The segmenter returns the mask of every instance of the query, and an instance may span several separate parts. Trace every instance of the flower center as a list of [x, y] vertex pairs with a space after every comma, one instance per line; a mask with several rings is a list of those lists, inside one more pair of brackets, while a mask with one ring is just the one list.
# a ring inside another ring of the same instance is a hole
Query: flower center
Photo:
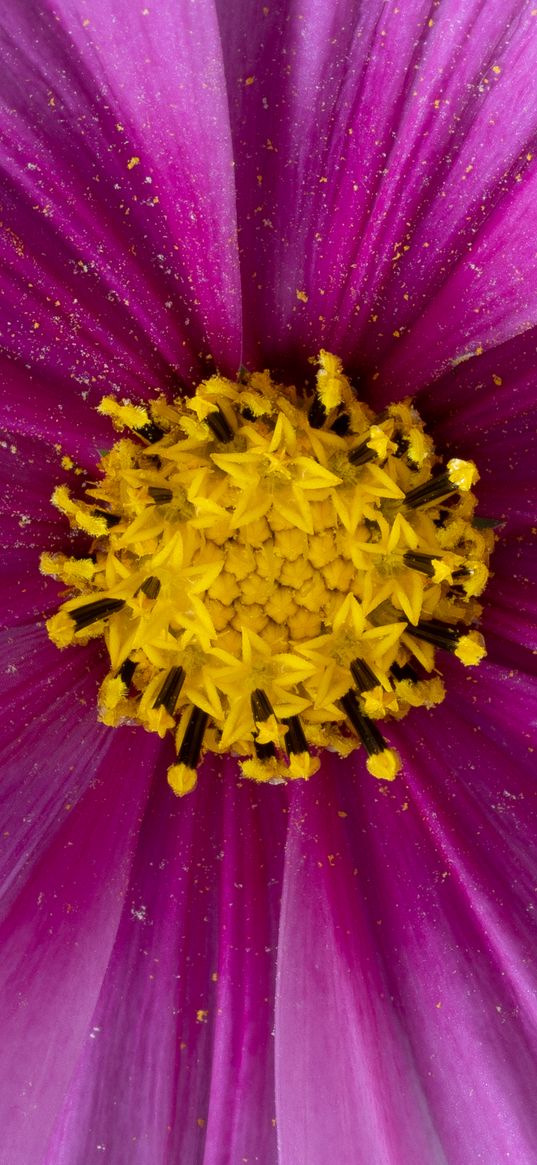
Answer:
[[471, 628], [482, 610], [476, 600], [486, 584], [493, 535], [486, 522], [474, 518], [476, 467], [455, 457], [442, 467], [411, 401], [394, 404], [378, 415], [359, 402], [336, 357], [321, 351], [313, 394], [276, 384], [267, 372], [244, 375], [238, 384], [216, 375], [200, 384], [192, 398], [169, 402], [161, 396], [143, 407], [105, 397], [100, 407], [117, 429], [131, 431], [100, 460], [101, 480], [86, 487], [84, 500], [75, 500], [63, 485], [54, 490], [53, 503], [93, 542], [86, 558], [43, 554], [41, 570], [64, 581], [73, 593], [46, 625], [51, 639], [59, 648], [103, 636], [111, 667], [100, 689], [99, 716], [106, 725], [139, 722], [147, 731], [175, 735], [177, 757], [168, 774], [172, 788], [179, 796], [194, 787], [198, 762], [204, 750], [239, 756], [243, 775], [262, 781], [311, 776], [319, 767], [319, 750], [328, 749], [344, 756], [363, 744], [370, 774], [391, 781], [401, 765], [378, 724], [404, 715], [413, 707], [439, 704], [445, 692], [436, 668], [436, 648], [454, 653], [466, 665], [476, 665], [485, 654], [481, 635]]

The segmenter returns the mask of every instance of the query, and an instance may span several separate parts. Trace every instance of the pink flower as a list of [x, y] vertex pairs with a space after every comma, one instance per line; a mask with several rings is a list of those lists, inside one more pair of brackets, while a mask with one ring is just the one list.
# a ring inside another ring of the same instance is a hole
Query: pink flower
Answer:
[[[399, 1], [147, 0], [147, 7], [122, 0], [13, 0], [1, 16], [3, 176], [1, 192], [4, 558], [2, 852], [3, 915], [0, 1008], [0, 1161], [8, 1165], [472, 1165], [478, 1161], [533, 1165], [537, 1140], [535, 1033], [535, 757], [528, 725], [534, 703], [535, 546], [524, 541], [534, 515], [537, 315], [536, 10], [515, 0]], [[66, 547], [66, 525], [49, 504], [66, 455], [92, 469], [111, 432], [94, 407], [106, 391], [141, 399], [156, 390], [188, 388], [215, 366], [234, 376], [240, 364], [294, 374], [323, 345], [342, 357], [374, 407], [413, 393], [439, 448], [479, 462], [481, 512], [505, 521], [483, 616], [489, 659], [474, 673], [449, 658], [444, 667], [448, 697], [439, 710], [415, 712], [392, 732], [405, 767], [395, 784], [382, 788], [354, 761], [327, 760], [308, 784], [265, 788], [238, 781], [235, 764], [205, 763], [196, 792], [177, 802], [166, 784], [167, 752], [140, 729], [107, 730], [95, 720], [95, 693], [105, 665], [98, 645], [59, 654], [46, 637], [43, 620], [56, 606], [57, 587], [38, 574], [39, 553]]]

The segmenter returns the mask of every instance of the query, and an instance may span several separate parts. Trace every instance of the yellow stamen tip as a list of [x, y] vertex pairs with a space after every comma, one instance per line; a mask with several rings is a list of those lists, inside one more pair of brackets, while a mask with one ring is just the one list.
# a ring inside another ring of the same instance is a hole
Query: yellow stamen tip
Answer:
[[47, 632], [52, 642], [60, 649], [70, 645], [74, 640], [74, 623], [64, 611], [61, 609], [59, 613], [49, 619], [46, 623]]
[[313, 756], [308, 753], [293, 754], [289, 759], [288, 774], [289, 779], [302, 779], [307, 780], [319, 770], [320, 766], [320, 761], [318, 757]]
[[259, 783], [264, 783], [282, 779], [281, 774], [281, 767], [276, 758], [270, 758], [264, 761], [255, 757], [241, 760], [240, 767], [242, 775]]
[[98, 406], [98, 410], [101, 414], [110, 418], [116, 429], [120, 430], [127, 428], [134, 430], [140, 429], [150, 423], [150, 416], [146, 409], [139, 405], [134, 405], [129, 401], [125, 400], [118, 402], [114, 397], [104, 397]]
[[380, 780], [393, 781], [400, 771], [401, 765], [400, 757], [395, 750], [387, 748], [380, 752], [373, 754], [367, 758], [366, 767], [371, 775]]
[[473, 462], [456, 458], [452, 458], [448, 463], [448, 472], [450, 480], [457, 488], [463, 492], [468, 492], [479, 479], [479, 475], [477, 468]]
[[464, 635], [460, 638], [455, 651], [456, 655], [465, 666], [475, 666], [479, 664], [486, 655], [486, 649], [482, 635], [477, 632], [471, 632], [467, 635]]
[[170, 786], [176, 796], [181, 797], [192, 791], [196, 785], [197, 781], [197, 772], [182, 763], [173, 765], [168, 769], [167, 778]]

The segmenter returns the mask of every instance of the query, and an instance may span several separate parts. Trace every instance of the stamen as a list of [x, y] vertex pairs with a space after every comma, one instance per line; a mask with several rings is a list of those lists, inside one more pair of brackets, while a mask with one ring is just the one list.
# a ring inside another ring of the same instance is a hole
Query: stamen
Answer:
[[505, 519], [497, 519], [478, 516], [474, 516], [472, 520], [472, 526], [478, 530], [493, 530], [502, 527], [505, 523]]
[[318, 758], [311, 756], [310, 750], [299, 716], [283, 717], [282, 722], [287, 728], [285, 739], [285, 747], [289, 760], [288, 773], [289, 779], [307, 779], [319, 770], [320, 764]]
[[274, 715], [274, 711], [270, 702], [265, 692], [259, 689], [255, 689], [251, 694], [251, 702], [253, 718], [256, 723], [261, 723], [269, 719], [270, 716]]
[[387, 745], [381, 727], [388, 719], [401, 719], [413, 707], [430, 707], [444, 698], [435, 649], [450, 650], [466, 667], [478, 664], [485, 651], [476, 629], [494, 536], [489, 523], [474, 519], [476, 466], [453, 457], [443, 469], [410, 399], [389, 406], [376, 416], [357, 396], [337, 357], [321, 351], [313, 393], [275, 382], [269, 372], [241, 372], [236, 383], [217, 373], [175, 400], [161, 396], [143, 405], [109, 396], [98, 406], [120, 435], [99, 463], [100, 478], [78, 500], [61, 484], [52, 499], [77, 535], [87, 535], [82, 557], [43, 554], [41, 571], [60, 580], [70, 596], [46, 624], [51, 639], [61, 649], [102, 636], [111, 664], [98, 692], [99, 718], [112, 727], [134, 722], [162, 736], [172, 732], [179, 747], [168, 781], [179, 796], [193, 788], [202, 749], [239, 757], [243, 776], [266, 783], [313, 776], [324, 748], [344, 756], [365, 745], [367, 770], [379, 779], [392, 780], [400, 766], [396, 753]]
[[457, 492], [468, 492], [479, 476], [472, 463], [463, 461], [459, 459], [451, 459], [447, 467], [447, 471], [439, 474], [406, 493], [405, 500], [406, 507], [419, 508]]
[[316, 391], [309, 407], [308, 414], [308, 421], [311, 427], [315, 429], [321, 429], [327, 420], [327, 413], [325, 407], [320, 398]]
[[178, 763], [183, 764], [191, 770], [195, 770], [199, 762], [203, 740], [208, 719], [208, 713], [194, 705], [191, 713], [183, 740], [178, 753]]
[[350, 670], [354, 681], [359, 692], [371, 690], [378, 685], [379, 681], [370, 667], [363, 659], [355, 658], [350, 665]]
[[347, 716], [352, 726], [360, 738], [368, 755], [367, 766], [371, 774], [381, 779], [393, 780], [400, 768], [400, 761], [397, 753], [389, 748], [384, 738], [373, 721], [361, 713], [356, 695], [351, 688], [340, 700], [341, 707]]
[[399, 682], [404, 681], [408, 681], [412, 683], [418, 683], [420, 679], [420, 676], [414, 667], [408, 663], [401, 666], [394, 661], [391, 666], [390, 672], [394, 679]]
[[405, 497], [405, 504], [411, 508], [418, 508], [455, 492], [457, 487], [453, 485], [450, 481], [447, 473], [443, 473], [408, 492]]
[[430, 578], [434, 578], [435, 574], [435, 562], [440, 561], [431, 554], [409, 551], [404, 554], [404, 561], [405, 565], [414, 570], [425, 575]]
[[294, 754], [309, 753], [309, 748], [299, 717], [297, 715], [282, 719], [282, 723], [287, 726], [287, 730], [285, 738], [285, 744], [286, 750], [289, 756]]
[[455, 654], [467, 666], [473, 666], [480, 663], [485, 653], [484, 640], [478, 632], [451, 626], [435, 619], [430, 620], [420, 620], [416, 626], [408, 626], [407, 630], [410, 635], [434, 646]]
[[136, 662], [129, 658], [127, 658], [122, 665], [119, 672], [120, 679], [127, 689], [130, 687], [137, 666]]
[[136, 434], [141, 437], [151, 444], [156, 443], [161, 440], [164, 435], [164, 430], [154, 422], [150, 422], [140, 427], [135, 429]]
[[355, 466], [365, 465], [366, 463], [375, 459], [377, 455], [374, 449], [370, 448], [366, 441], [365, 441], [349, 452], [349, 461]]
[[166, 487], [160, 487], [150, 486], [148, 489], [148, 495], [152, 498], [156, 505], [166, 504], [172, 501], [173, 495], [172, 490]]
[[341, 412], [330, 425], [330, 430], [340, 436], [346, 436], [350, 428], [350, 415], [346, 412]]
[[233, 439], [234, 435], [233, 431], [230, 426], [228, 421], [219, 406], [218, 411], [209, 413], [206, 418], [207, 423], [217, 440], [222, 443], [228, 443]]
[[257, 758], [261, 760], [267, 760], [276, 756], [276, 752], [275, 747], [272, 741], [270, 741], [264, 744], [259, 743], [255, 735], [254, 736], [254, 747]]
[[154, 702], [153, 708], [157, 709], [162, 706], [173, 717], [175, 709], [185, 678], [185, 670], [180, 666], [175, 666], [170, 669]]
[[100, 509], [94, 509], [92, 512], [95, 517], [99, 517], [104, 519], [108, 528], [112, 528], [120, 523], [121, 519], [118, 515], [113, 514], [107, 511]]
[[460, 638], [462, 633], [460, 629], [435, 619], [429, 620], [420, 620], [416, 626], [407, 626], [408, 633], [415, 637], [442, 649], [449, 651], [454, 651]]
[[157, 598], [161, 588], [161, 583], [158, 577], [154, 576], [150, 576], [141, 584], [140, 589], [149, 599], [153, 600]]
[[125, 604], [123, 599], [104, 598], [84, 605], [68, 612], [70, 617], [76, 625], [76, 631], [83, 629], [100, 620], [106, 619], [123, 608]]

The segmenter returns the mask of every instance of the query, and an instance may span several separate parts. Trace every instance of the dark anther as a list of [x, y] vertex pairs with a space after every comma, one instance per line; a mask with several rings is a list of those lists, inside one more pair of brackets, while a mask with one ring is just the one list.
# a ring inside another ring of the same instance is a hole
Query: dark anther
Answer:
[[68, 613], [76, 625], [76, 632], [102, 619], [107, 618], [118, 611], [123, 608], [125, 601], [121, 599], [104, 598], [90, 603], [85, 604]]
[[266, 760], [276, 756], [276, 752], [274, 744], [270, 741], [264, 744], [259, 743], [254, 737], [254, 746], [257, 758], [261, 760]]
[[440, 528], [444, 528], [449, 517], [450, 517], [451, 511], [448, 505], [440, 507], [438, 511], [438, 516], [433, 519], [434, 527]]
[[243, 419], [250, 422], [255, 422], [255, 416], [253, 412], [246, 406], [245, 406], [240, 409], [240, 413]]
[[317, 392], [315, 392], [308, 410], [308, 421], [311, 427], [315, 429], [320, 429], [325, 423], [327, 415], [325, 407]]
[[177, 758], [178, 764], [185, 764], [188, 768], [195, 770], [199, 761], [203, 739], [208, 719], [208, 714], [196, 706], [193, 706], [183, 740], [181, 744]]
[[434, 556], [426, 553], [419, 553], [410, 551], [404, 554], [404, 562], [407, 567], [425, 575], [430, 578], [434, 578]]
[[233, 439], [234, 434], [227, 420], [219, 406], [218, 411], [209, 414], [206, 419], [208, 425], [216, 439], [223, 443], [228, 443]]
[[129, 658], [127, 658], [122, 665], [119, 671], [119, 676], [126, 688], [130, 687], [135, 670], [137, 665], [136, 662]]
[[363, 442], [349, 453], [349, 461], [356, 466], [361, 466], [372, 460], [376, 457], [375, 451], [369, 447], [366, 441]]
[[269, 718], [273, 713], [273, 709], [269, 699], [264, 691], [260, 689], [255, 689], [251, 694], [251, 704], [253, 717], [255, 722], [263, 722]]
[[97, 508], [92, 511], [93, 516], [103, 518], [109, 528], [116, 526], [121, 521], [120, 517], [107, 511]]
[[505, 523], [503, 519], [497, 519], [484, 517], [474, 516], [471, 524], [476, 529], [494, 529], [503, 526]]
[[450, 481], [448, 473], [444, 472], [415, 488], [407, 493], [405, 499], [405, 504], [411, 508], [418, 508], [433, 501], [446, 496], [457, 491], [457, 487]]
[[[399, 434], [393, 434], [391, 439], [397, 446], [394, 456], [401, 459], [408, 451], [408, 439]], [[418, 468], [410, 462], [409, 466], [410, 470]]]
[[369, 691], [378, 685], [379, 681], [370, 667], [364, 660], [357, 658], [350, 663], [350, 670], [354, 681], [359, 692]]
[[355, 693], [350, 689], [340, 700], [341, 706], [369, 755], [382, 752], [387, 748], [386, 742], [373, 721], [361, 713]]
[[155, 576], [148, 576], [140, 586], [140, 590], [151, 600], [156, 599], [160, 591], [161, 585], [160, 580]]
[[418, 639], [448, 651], [454, 651], [461, 637], [464, 632], [451, 625], [435, 619], [429, 620], [420, 620], [416, 626], [407, 625], [407, 633]]
[[337, 416], [330, 426], [330, 430], [334, 432], [339, 436], [344, 436], [348, 433], [350, 426], [350, 417], [346, 412], [342, 412], [339, 416]]
[[282, 723], [287, 726], [287, 731], [285, 737], [285, 748], [288, 755], [309, 753], [309, 747], [299, 718], [296, 714], [287, 718], [283, 718]]
[[399, 682], [407, 680], [413, 683], [419, 682], [420, 676], [414, 667], [408, 663], [399, 666], [395, 661], [391, 666], [390, 671], [393, 679]]
[[166, 487], [160, 487], [150, 486], [148, 489], [148, 493], [155, 503], [157, 505], [170, 503], [174, 495], [173, 494], [172, 490]]
[[176, 704], [184, 682], [185, 676], [184, 669], [180, 666], [176, 666], [171, 668], [166, 677], [153, 704], [153, 708], [156, 709], [163, 706], [169, 714], [173, 716]]
[[155, 422], [151, 421], [135, 431], [138, 435], [146, 440], [151, 444], [158, 442], [164, 435], [164, 430], [158, 426]]

